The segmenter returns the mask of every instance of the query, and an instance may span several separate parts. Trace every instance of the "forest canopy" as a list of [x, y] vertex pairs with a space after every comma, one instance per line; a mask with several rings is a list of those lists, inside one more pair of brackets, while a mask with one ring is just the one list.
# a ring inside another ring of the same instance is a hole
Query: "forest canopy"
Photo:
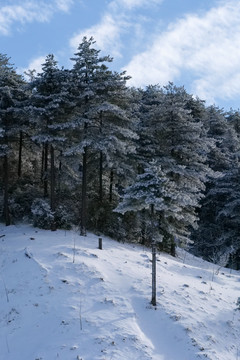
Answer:
[[101, 56], [99, 51], [94, 48], [94, 39], [84, 37], [73, 57], [71, 70], [59, 66], [53, 54], [47, 55], [40, 74], [29, 70], [27, 78], [18, 74], [7, 55], [0, 54], [0, 218], [7, 225], [21, 221], [25, 221], [44, 229], [70, 228], [77, 225], [82, 236], [89, 230], [108, 235], [120, 241], [129, 241], [149, 245], [154, 241], [161, 250], [175, 255], [176, 245], [190, 248], [194, 253], [208, 260], [235, 268], [240, 269], [240, 237], [239, 214], [240, 206], [239, 157], [240, 111], [231, 110], [227, 112], [215, 106], [206, 106], [204, 101], [187, 93], [184, 87], [179, 87], [170, 82], [167, 86], [151, 85], [143, 89], [127, 87], [129, 76], [124, 72], [119, 73], [109, 70], [109, 64], [114, 60], [109, 56]]

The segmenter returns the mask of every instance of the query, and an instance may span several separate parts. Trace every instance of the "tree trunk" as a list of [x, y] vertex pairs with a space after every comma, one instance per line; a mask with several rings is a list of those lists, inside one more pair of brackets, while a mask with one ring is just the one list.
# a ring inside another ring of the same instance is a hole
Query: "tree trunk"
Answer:
[[41, 164], [41, 184], [43, 183], [44, 179], [44, 168], [45, 156], [45, 152], [44, 148], [45, 150], [45, 145], [43, 145], [42, 148]]
[[44, 147], [44, 173], [43, 177], [44, 193], [44, 197], [47, 197], [48, 195], [48, 143], [46, 143]]
[[112, 192], [113, 188], [113, 179], [114, 173], [113, 175], [113, 170], [111, 170], [110, 175], [110, 180], [109, 195], [109, 200], [111, 204], [112, 200], [112, 196], [113, 190]]
[[103, 198], [103, 155], [102, 151], [100, 151], [99, 172], [99, 199], [101, 205]]
[[87, 147], [85, 147], [84, 150], [83, 157], [82, 176], [82, 190], [81, 209], [80, 229], [80, 235], [85, 236], [86, 236], [86, 229], [87, 209]]
[[156, 246], [153, 242], [152, 247], [152, 297], [151, 304], [154, 306], [156, 306]]
[[21, 130], [19, 136], [19, 151], [18, 166], [18, 178], [21, 178], [22, 172], [22, 154], [23, 138], [23, 133]]
[[174, 257], [176, 257], [176, 247], [175, 243], [173, 239], [171, 239], [171, 240], [170, 255]]
[[[99, 168], [99, 200], [101, 205], [103, 198], [103, 183], [102, 179], [103, 173], [103, 155], [102, 151], [100, 151]], [[102, 111], [100, 111], [100, 126], [99, 131], [101, 135], [102, 133]]]
[[58, 178], [57, 185], [58, 193], [58, 197], [61, 198], [61, 181], [62, 165], [62, 160], [61, 162], [62, 155], [62, 151], [60, 151], [60, 157], [58, 169]]
[[62, 169], [62, 160], [61, 162], [62, 155], [62, 151], [61, 149], [60, 154], [59, 166], [58, 169], [60, 173]]
[[151, 204], [150, 207], [150, 211], [151, 219], [153, 217], [154, 213], [154, 204]]
[[[54, 214], [55, 213], [56, 206], [55, 201], [55, 168], [54, 159], [54, 149], [53, 145], [51, 145], [50, 150], [51, 159], [50, 176], [50, 187], [51, 191], [50, 196], [50, 204], [51, 210]], [[54, 231], [56, 230], [55, 214], [54, 217], [54, 218], [51, 224], [51, 230]]]
[[8, 161], [8, 157], [6, 154], [4, 157], [3, 169], [4, 171], [4, 217], [6, 226], [9, 226], [10, 224], [10, 217], [8, 200], [8, 196], [9, 178], [9, 170]]

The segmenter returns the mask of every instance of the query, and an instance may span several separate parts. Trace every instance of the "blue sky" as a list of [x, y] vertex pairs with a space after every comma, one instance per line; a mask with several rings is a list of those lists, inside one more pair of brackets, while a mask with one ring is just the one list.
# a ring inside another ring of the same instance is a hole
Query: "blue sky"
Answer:
[[228, 110], [231, 106], [234, 110], [240, 108], [240, 0], [234, 0], [1, 0], [0, 9], [0, 52], [8, 55], [19, 72], [34, 68], [39, 72], [47, 54], [53, 53], [61, 66], [68, 68], [72, 65], [70, 59], [76, 51], [78, 45], [84, 36], [93, 36], [102, 55], [111, 55], [114, 59], [111, 68], [117, 71], [126, 70], [132, 77], [128, 84], [139, 88], [151, 84], [158, 84], [162, 86], [171, 81], [178, 85], [184, 85], [188, 92], [207, 100], [207, 104], [215, 104]]

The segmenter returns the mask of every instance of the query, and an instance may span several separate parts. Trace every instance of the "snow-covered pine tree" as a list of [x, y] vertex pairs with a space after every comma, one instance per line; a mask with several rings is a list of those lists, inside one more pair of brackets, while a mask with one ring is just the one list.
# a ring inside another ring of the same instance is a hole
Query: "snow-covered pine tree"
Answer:
[[[239, 138], [237, 132], [237, 114], [234, 122], [234, 113], [223, 114], [224, 111], [212, 106], [207, 108], [204, 120], [208, 132], [208, 136], [214, 137], [216, 142], [216, 146], [209, 154], [209, 162], [212, 168], [218, 171], [218, 176], [212, 179], [207, 183], [205, 196], [201, 203], [201, 207], [199, 211], [199, 225], [197, 230], [192, 232], [192, 238], [194, 242], [192, 249], [194, 253], [207, 259], [217, 262], [224, 256], [224, 252], [230, 254], [230, 242], [229, 238], [231, 231], [230, 220], [232, 215], [229, 212], [229, 221], [223, 217], [223, 210], [226, 215], [225, 209], [230, 208], [228, 204], [237, 192], [237, 185], [235, 184], [239, 166], [238, 162], [239, 156]], [[232, 246], [233, 253], [236, 253], [236, 246], [234, 251]], [[234, 238], [230, 241], [237, 242]]]
[[85, 36], [79, 45], [77, 51], [71, 59], [74, 63], [71, 73], [72, 77], [71, 90], [75, 104], [75, 112], [73, 116], [73, 121], [75, 129], [75, 134], [74, 141], [69, 150], [69, 153], [82, 155], [81, 169], [82, 175], [81, 209], [80, 216], [80, 231], [81, 235], [86, 235], [87, 211], [87, 176], [88, 154], [88, 149], [91, 145], [93, 141], [92, 129], [95, 124], [93, 119], [89, 115], [89, 111], [91, 104], [95, 99], [97, 83], [95, 75], [97, 70], [107, 62], [112, 61], [110, 57], [100, 57], [99, 54], [100, 51], [92, 48], [94, 41], [92, 37], [88, 40]]
[[[223, 266], [227, 265], [240, 270], [240, 221], [239, 217], [240, 201], [240, 185], [239, 181], [240, 171], [240, 166], [236, 162], [234, 167], [225, 172], [224, 176], [217, 179], [208, 192], [203, 202], [202, 206], [201, 217], [198, 231], [194, 235], [194, 253], [206, 259], [215, 263], [219, 263]], [[222, 260], [224, 257], [224, 264]]]
[[[72, 93], [75, 99], [76, 107], [76, 111], [73, 117], [76, 125], [75, 129], [74, 144], [70, 152], [82, 154], [82, 186], [81, 217], [80, 222], [82, 235], [86, 235], [87, 218], [87, 198], [93, 197], [94, 195], [90, 196], [89, 187], [92, 178], [98, 185], [95, 193], [94, 203], [98, 202], [99, 210], [101, 207], [105, 193], [104, 188], [105, 179], [104, 174], [111, 173], [110, 178], [112, 179], [114, 173], [124, 173], [124, 163], [121, 161], [124, 155], [131, 153], [135, 148], [131, 142], [136, 135], [132, 128], [132, 121], [127, 110], [127, 96], [126, 81], [128, 78], [124, 73], [120, 73], [110, 71], [106, 64], [111, 62], [112, 58], [105, 56], [101, 57], [98, 50], [93, 47], [95, 42], [93, 38], [88, 39], [84, 37], [73, 60], [74, 64], [72, 71], [73, 80], [72, 85]], [[91, 163], [94, 167], [94, 173], [90, 179], [89, 172]], [[97, 182], [96, 179], [96, 166], [98, 170]], [[91, 215], [96, 219], [96, 213]], [[96, 207], [92, 211], [96, 212]]]
[[18, 134], [22, 132], [23, 120], [22, 122], [23, 103], [27, 97], [25, 83], [22, 76], [18, 75], [9, 60], [10, 60], [6, 55], [0, 54], [0, 158], [2, 159], [4, 196], [3, 207], [3, 215], [6, 225], [10, 225], [9, 201], [8, 197], [9, 181], [9, 157], [14, 148], [15, 140]]
[[[98, 95], [98, 99], [95, 104], [91, 107], [92, 112], [92, 116], [95, 120], [96, 127], [95, 140], [92, 146], [93, 151], [99, 154], [99, 186], [97, 189], [98, 198], [100, 205], [104, 203], [110, 205], [113, 200], [113, 193], [116, 202], [116, 193], [113, 192], [113, 182], [119, 186], [124, 186], [127, 180], [133, 173], [133, 168], [131, 160], [131, 156], [135, 151], [135, 142], [137, 136], [134, 128], [136, 124], [135, 118], [130, 112], [130, 103], [129, 92], [126, 88], [124, 74], [119, 74], [108, 71], [105, 77], [102, 85], [104, 90]], [[109, 186], [109, 174], [110, 175], [111, 189]]]
[[193, 100], [192, 96], [188, 95], [183, 87], [177, 87], [170, 83], [162, 89], [158, 87], [150, 87], [145, 94], [141, 117], [140, 135], [141, 143], [145, 145], [144, 150], [146, 154], [145, 158], [142, 150], [140, 150], [140, 158], [143, 172], [147, 168], [146, 164], [151, 158], [157, 161], [161, 166], [162, 171], [165, 175], [171, 185], [169, 188], [168, 197], [169, 210], [163, 210], [159, 215], [162, 232], [164, 238], [163, 242], [169, 249], [174, 247], [174, 241], [184, 244], [189, 242], [190, 229], [197, 226], [197, 215], [196, 210], [202, 197], [208, 177], [213, 174], [207, 162], [207, 156], [214, 145], [214, 141], [208, 137], [200, 119], [194, 117], [189, 107], [189, 102]]
[[227, 169], [231, 168], [231, 164], [236, 155], [235, 156], [238, 146], [239, 148], [236, 130], [232, 122], [232, 126], [230, 126], [232, 115], [226, 113], [221, 109], [213, 105], [206, 108], [205, 115], [203, 118], [204, 126], [206, 128], [208, 136], [215, 139], [215, 146], [208, 155], [209, 163], [212, 169], [216, 171], [223, 172]]
[[[56, 209], [56, 203], [55, 192], [56, 184], [55, 161], [55, 151], [58, 150], [59, 154], [63, 149], [66, 138], [65, 131], [68, 126], [68, 117], [73, 105], [70, 100], [67, 85], [68, 87], [68, 71], [58, 68], [57, 62], [52, 54], [51, 54], [46, 57], [45, 63], [42, 66], [42, 72], [35, 77], [32, 82], [31, 109], [31, 123], [34, 128], [34, 134], [32, 137], [33, 141], [37, 143], [43, 147], [43, 159], [42, 159], [44, 174], [43, 173], [44, 189], [44, 196], [48, 197], [48, 170], [49, 152], [50, 154], [50, 207], [53, 214]], [[54, 220], [52, 223], [52, 230], [55, 230], [57, 225]]]
[[138, 171], [142, 172], [145, 167], [154, 159], [158, 159], [158, 154], [159, 140], [157, 135], [156, 137], [156, 131], [158, 131], [158, 118], [155, 119], [152, 115], [152, 112], [157, 109], [162, 105], [164, 96], [163, 91], [158, 85], [150, 85], [144, 90], [138, 90], [139, 102], [139, 106], [137, 112], [139, 120], [138, 125], [138, 133], [139, 139], [137, 143], [137, 149]]
[[175, 189], [175, 185], [167, 176], [157, 161], [153, 161], [145, 168], [143, 173], [137, 175], [135, 182], [124, 190], [124, 194], [120, 203], [114, 211], [123, 214], [130, 212], [133, 212], [137, 214], [137, 218], [140, 225], [138, 231], [137, 239], [140, 243], [149, 245], [153, 242], [161, 243], [166, 233], [171, 233], [173, 237], [171, 220], [175, 213], [178, 208], [172, 206], [173, 200], [176, 193]]
[[[126, 232], [125, 236], [128, 240], [143, 243], [149, 243], [155, 238], [162, 239], [157, 226], [151, 226], [157, 224], [156, 211], [152, 212], [154, 205], [153, 198], [151, 205], [147, 200], [148, 195], [151, 194], [152, 187], [156, 185], [162, 181], [157, 177], [161, 173], [161, 168], [151, 161], [155, 158], [154, 126], [148, 120], [147, 115], [150, 108], [159, 104], [161, 93], [159, 86], [148, 86], [146, 90], [138, 89], [130, 89], [131, 95], [131, 103], [130, 107], [132, 112], [132, 116], [138, 120], [135, 121], [138, 138], [136, 142], [136, 153], [131, 157], [134, 164], [135, 175], [130, 172], [131, 176], [125, 184], [126, 189], [121, 192], [121, 200], [115, 211], [124, 215], [122, 219]], [[153, 181], [149, 181], [151, 177]]]

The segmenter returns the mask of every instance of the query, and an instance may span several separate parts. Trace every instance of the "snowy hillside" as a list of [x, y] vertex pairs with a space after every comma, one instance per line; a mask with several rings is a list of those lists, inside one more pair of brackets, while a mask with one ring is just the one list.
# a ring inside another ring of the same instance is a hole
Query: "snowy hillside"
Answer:
[[29, 226], [17, 226], [5, 227], [0, 224], [0, 360], [140, 360], [197, 360], [201, 359], [222, 360], [240, 360], [240, 311], [237, 307], [237, 301], [240, 296], [240, 274], [226, 269], [221, 269], [181, 251], [176, 259], [163, 254], [158, 254], [157, 269], [157, 308], [151, 306], [151, 251], [143, 247], [119, 243], [103, 237], [103, 250], [98, 250], [98, 237], [90, 234], [86, 237], [81, 237], [74, 231], [60, 231], [54, 232], [38, 230]]

